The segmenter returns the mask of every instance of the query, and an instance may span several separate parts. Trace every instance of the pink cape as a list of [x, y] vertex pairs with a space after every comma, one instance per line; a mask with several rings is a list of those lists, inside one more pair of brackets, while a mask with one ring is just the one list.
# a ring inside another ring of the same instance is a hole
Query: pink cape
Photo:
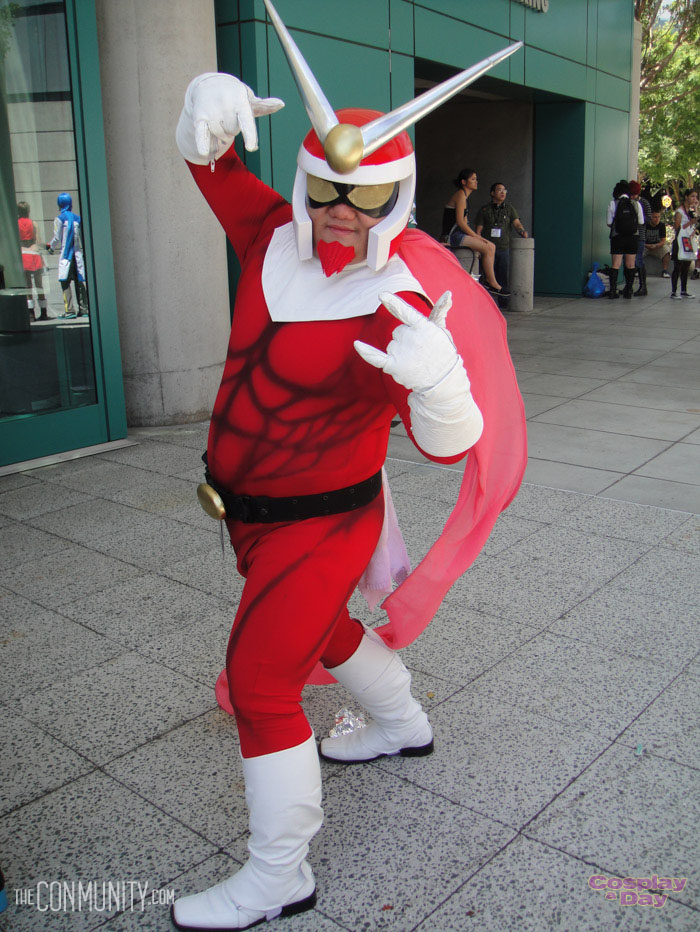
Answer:
[[[399, 649], [413, 642], [433, 618], [450, 587], [473, 563], [487, 539], [499, 515], [510, 503], [519, 489], [527, 463], [527, 447], [525, 413], [507, 343], [505, 320], [488, 293], [467, 274], [452, 253], [420, 230], [406, 230], [398, 253], [433, 303], [447, 290], [452, 291], [453, 305], [447, 316], [447, 326], [463, 359], [471, 384], [472, 394], [483, 415], [484, 429], [479, 441], [469, 452], [457, 502], [440, 536], [421, 562], [381, 605], [390, 620], [375, 630], [392, 649]], [[332, 677], [319, 663], [308, 682], [316, 684], [334, 682]]]
[[390, 647], [397, 649], [412, 643], [433, 617], [449, 588], [473, 563], [487, 539], [499, 515], [511, 502], [520, 487], [527, 463], [527, 445], [525, 413], [507, 343], [505, 320], [487, 292], [464, 271], [455, 257], [430, 237], [417, 230], [407, 230], [399, 253], [434, 304], [446, 289], [453, 293], [453, 305], [447, 316], [447, 326], [463, 359], [470, 380], [472, 394], [483, 415], [484, 429], [481, 438], [469, 452], [458, 499], [441, 535], [414, 571], [382, 604], [390, 621], [376, 630]]
[[[472, 394], [483, 415], [484, 429], [480, 439], [469, 452], [458, 498], [441, 534], [421, 562], [382, 603], [389, 621], [375, 630], [392, 649], [399, 649], [413, 642], [433, 618], [450, 587], [473, 563], [487, 539], [499, 515], [510, 503], [519, 489], [527, 462], [527, 446], [524, 408], [507, 344], [505, 320], [488, 293], [469, 276], [450, 252], [425, 233], [410, 229], [405, 231], [398, 253], [433, 303], [448, 289], [452, 292], [453, 305], [447, 316], [447, 326], [463, 359], [470, 380]], [[308, 681], [314, 684], [335, 682], [331, 675], [319, 663]], [[217, 683], [217, 698], [222, 707], [230, 706], [224, 670]]]

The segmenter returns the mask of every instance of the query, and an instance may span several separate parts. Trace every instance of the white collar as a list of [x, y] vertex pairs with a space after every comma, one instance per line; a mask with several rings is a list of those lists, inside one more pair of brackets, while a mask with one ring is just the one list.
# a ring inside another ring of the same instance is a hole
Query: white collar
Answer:
[[303, 262], [299, 259], [292, 221], [275, 230], [265, 255], [262, 273], [262, 287], [271, 319], [276, 322], [288, 322], [337, 320], [369, 315], [375, 312], [380, 302], [378, 296], [380, 292], [412, 291], [425, 296], [425, 292], [399, 256], [394, 255], [380, 271], [374, 271], [365, 264], [349, 266], [330, 277], [325, 276], [320, 261], [315, 256]]

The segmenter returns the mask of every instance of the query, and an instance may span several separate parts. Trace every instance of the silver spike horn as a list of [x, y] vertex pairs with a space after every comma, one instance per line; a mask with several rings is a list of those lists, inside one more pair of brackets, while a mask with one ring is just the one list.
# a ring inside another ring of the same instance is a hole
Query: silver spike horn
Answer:
[[313, 127], [322, 144], [333, 127], [338, 125], [338, 120], [331, 106], [308, 65], [271, 2], [264, 0], [266, 8], [286, 56], [306, 110]]
[[477, 79], [483, 74], [521, 48], [524, 43], [518, 42], [478, 63], [387, 114], [381, 116], [362, 127], [340, 123], [316, 79], [270, 0], [264, 0], [265, 6], [280, 40], [309, 118], [323, 147], [326, 161], [334, 171], [343, 174], [353, 171], [364, 158]]
[[363, 143], [363, 158], [371, 154], [399, 133], [426, 115], [473, 82], [493, 67], [511, 55], [523, 46], [523, 42], [518, 42], [490, 56], [481, 62], [465, 70], [394, 110], [372, 121], [361, 128]]

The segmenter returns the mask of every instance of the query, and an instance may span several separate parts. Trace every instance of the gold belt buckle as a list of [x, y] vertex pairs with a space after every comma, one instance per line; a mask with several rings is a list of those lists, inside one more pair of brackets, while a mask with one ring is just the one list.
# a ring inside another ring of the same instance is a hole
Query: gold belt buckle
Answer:
[[200, 483], [197, 488], [197, 497], [204, 511], [211, 517], [222, 522], [226, 516], [225, 506], [218, 492], [211, 486], [207, 483]]

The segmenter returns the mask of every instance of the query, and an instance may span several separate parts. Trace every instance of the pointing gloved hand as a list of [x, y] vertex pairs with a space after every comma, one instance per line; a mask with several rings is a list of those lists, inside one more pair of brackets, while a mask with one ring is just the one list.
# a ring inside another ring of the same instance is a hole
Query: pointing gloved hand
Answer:
[[187, 88], [184, 105], [176, 132], [177, 145], [184, 158], [195, 164], [204, 164], [217, 158], [227, 150], [238, 133], [242, 133], [246, 150], [255, 151], [258, 147], [258, 142], [255, 117], [274, 113], [285, 105], [279, 98], [258, 98], [248, 86], [232, 75], [221, 73], [205, 73], [194, 79]]
[[471, 395], [469, 378], [446, 325], [446, 318], [452, 302], [449, 290], [438, 299], [428, 318], [394, 294], [383, 293], [379, 296], [384, 307], [402, 323], [395, 330], [385, 352], [360, 341], [354, 343], [356, 351], [368, 363], [381, 369], [410, 391], [408, 402], [411, 412], [411, 428], [416, 441], [425, 452], [440, 457], [451, 457], [464, 452], [476, 443], [483, 429], [483, 418]]
[[397, 296], [390, 293], [381, 293], [378, 297], [386, 309], [402, 323], [393, 331], [392, 338], [385, 352], [360, 341], [354, 341], [355, 349], [365, 361], [391, 375], [397, 382], [412, 391], [425, 391], [435, 386], [461, 359], [458, 355], [451, 336], [445, 325], [446, 315], [451, 306], [451, 292], [444, 293], [434, 306], [428, 318]]

